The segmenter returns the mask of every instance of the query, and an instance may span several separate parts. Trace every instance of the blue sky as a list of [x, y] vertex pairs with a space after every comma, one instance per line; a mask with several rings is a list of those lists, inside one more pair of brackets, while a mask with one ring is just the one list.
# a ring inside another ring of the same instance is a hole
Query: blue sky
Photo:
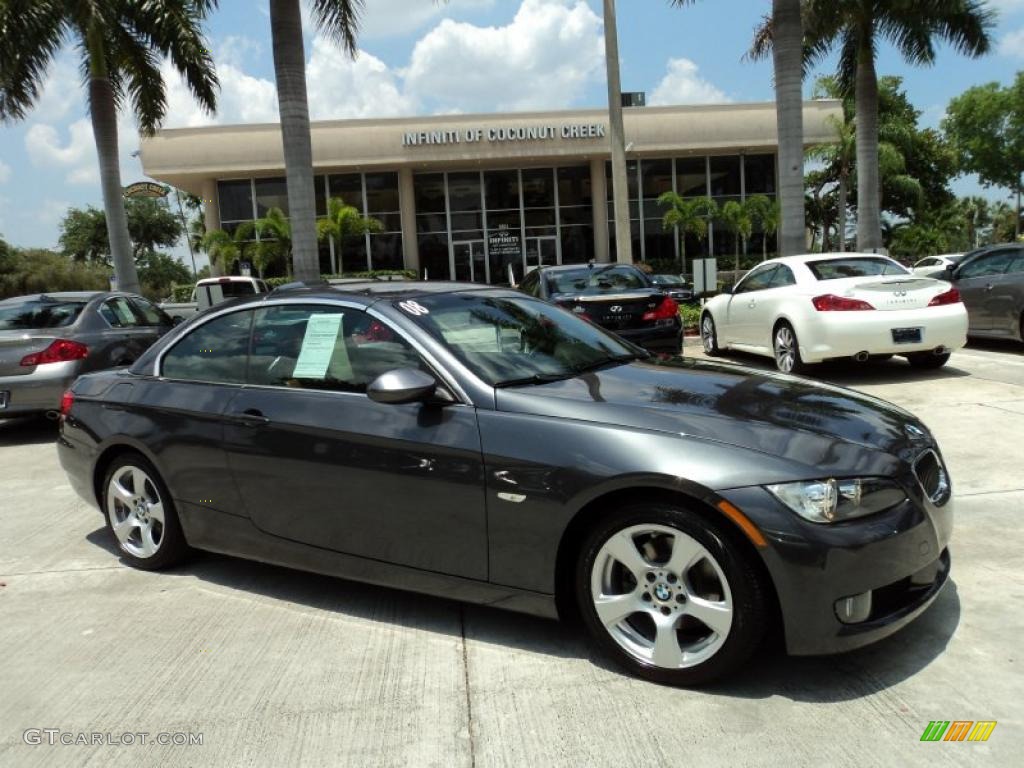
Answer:
[[[426, 0], [367, 0], [359, 57], [353, 62], [323, 38], [307, 37], [308, 78], [313, 119], [594, 106], [605, 104], [601, 0], [450, 0], [445, 5]], [[645, 90], [651, 103], [771, 100], [771, 64], [745, 62], [742, 57], [758, 19], [770, 9], [770, 0], [705, 0], [683, 10], [670, 8], [665, 0], [618, 0], [619, 29], [623, 90]], [[38, 108], [20, 123], [0, 126], [0, 236], [17, 246], [56, 246], [59, 219], [69, 205], [101, 204], [91, 130], [74, 58], [62, 55], [51, 70]], [[221, 106], [215, 118], [200, 113], [171, 72], [169, 127], [210, 123], [263, 122], [276, 119], [267, 0], [221, 0], [221, 8], [210, 20], [208, 33], [222, 83]], [[991, 0], [999, 12], [994, 53], [975, 61], [944, 50], [932, 69], [910, 69], [886, 46], [879, 59], [879, 73], [900, 75], [925, 124], [937, 126], [950, 99], [972, 85], [992, 81], [1009, 82], [1024, 65], [1024, 0]], [[143, 179], [140, 162], [131, 155], [138, 143], [130, 114], [121, 118], [122, 171], [125, 184]], [[961, 193], [977, 192], [976, 183], [966, 178], [955, 185]]]

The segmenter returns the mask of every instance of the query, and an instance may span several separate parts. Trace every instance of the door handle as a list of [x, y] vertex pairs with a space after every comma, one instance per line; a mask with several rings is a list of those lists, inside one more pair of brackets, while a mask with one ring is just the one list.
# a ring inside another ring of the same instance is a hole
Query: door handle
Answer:
[[751, 300], [748, 304], [748, 308], [755, 308], [756, 306], [756, 300]]
[[985, 288], [986, 291], [990, 291], [994, 288], [993, 284], [987, 284]]
[[247, 410], [232, 415], [232, 419], [245, 426], [253, 427], [266, 425], [270, 423], [270, 419], [264, 416], [260, 410], [256, 409], [245, 409]]

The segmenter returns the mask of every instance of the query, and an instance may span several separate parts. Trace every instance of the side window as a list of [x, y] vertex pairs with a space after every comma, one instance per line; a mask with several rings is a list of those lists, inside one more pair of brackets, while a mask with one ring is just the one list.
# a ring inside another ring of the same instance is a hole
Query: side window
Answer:
[[769, 288], [776, 288], [789, 286], [797, 284], [794, 274], [790, 268], [784, 265], [778, 265], [770, 284]]
[[974, 278], [1001, 274], [1006, 272], [1015, 255], [1015, 251], [1007, 250], [982, 256], [971, 261], [960, 270], [959, 279]]
[[1024, 250], [1018, 250], [1014, 259], [1007, 271], [1009, 273], [1020, 273], [1024, 272]]
[[756, 268], [742, 279], [733, 293], [738, 294], [767, 289], [770, 285], [776, 269], [776, 265], [769, 265], [769, 266]]
[[525, 277], [520, 286], [521, 291], [535, 297], [539, 295], [540, 282], [536, 270]]
[[252, 384], [363, 393], [371, 382], [383, 373], [398, 368], [426, 368], [416, 351], [387, 325], [360, 310], [324, 305], [286, 305], [259, 309], [255, 314], [248, 382]]
[[139, 318], [133, 310], [127, 299], [123, 297], [114, 297], [104, 302], [99, 311], [100, 315], [114, 328], [132, 328], [141, 324]]
[[224, 315], [201, 325], [186, 335], [167, 352], [163, 359], [161, 375], [167, 378], [206, 382], [240, 384], [245, 383], [248, 347], [253, 312], [249, 310]]
[[172, 325], [172, 321], [169, 316], [156, 306], [144, 298], [138, 297], [132, 297], [130, 301], [144, 325], [149, 326], [167, 326]]

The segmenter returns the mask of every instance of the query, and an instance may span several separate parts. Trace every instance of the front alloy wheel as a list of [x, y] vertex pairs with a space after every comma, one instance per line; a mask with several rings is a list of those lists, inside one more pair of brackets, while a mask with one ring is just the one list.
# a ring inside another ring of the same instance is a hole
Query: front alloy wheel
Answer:
[[707, 356], [716, 356], [720, 354], [720, 350], [717, 341], [716, 329], [714, 321], [710, 313], [705, 313], [702, 318], [701, 323], [701, 338], [704, 351]]
[[588, 539], [581, 565], [585, 568], [583, 617], [596, 641], [621, 664], [640, 676], [659, 682], [684, 685], [699, 684], [729, 671], [746, 659], [759, 642], [764, 629], [764, 608], [759, 581], [751, 568], [711, 524], [686, 510], [658, 505], [618, 520]]
[[804, 366], [800, 354], [798, 341], [796, 335], [791, 326], [786, 323], [781, 323], [775, 330], [773, 344], [775, 361], [778, 369], [781, 373], [793, 374], [801, 372]]

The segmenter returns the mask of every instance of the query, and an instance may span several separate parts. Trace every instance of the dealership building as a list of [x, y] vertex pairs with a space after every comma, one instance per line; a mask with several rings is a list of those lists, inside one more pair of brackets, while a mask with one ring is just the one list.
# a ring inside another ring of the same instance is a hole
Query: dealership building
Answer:
[[[381, 231], [320, 244], [321, 268], [325, 272], [407, 268], [429, 278], [505, 282], [511, 265], [518, 276], [531, 266], [613, 260], [614, 255], [607, 111], [601, 110], [568, 111], [313, 122], [311, 130], [318, 217], [326, 215], [328, 198], [338, 197], [382, 223]], [[632, 247], [635, 260], [678, 260], [680, 237], [663, 228], [658, 196], [670, 189], [685, 197], [710, 196], [720, 204], [758, 194], [774, 197], [777, 186], [777, 134], [774, 102], [699, 106], [639, 107], [624, 110]], [[274, 206], [288, 212], [280, 128], [276, 123], [162, 130], [141, 142], [142, 167], [148, 176], [200, 196], [206, 203], [206, 227], [233, 231], [240, 223], [262, 217]], [[842, 116], [838, 102], [813, 100], [803, 108], [806, 144], [832, 141], [835, 132], [828, 118]], [[732, 255], [735, 243], [730, 232], [713, 224], [705, 242], [690, 237], [685, 247], [688, 259], [701, 254]], [[756, 231], [747, 247], [760, 253], [762, 234]]]

